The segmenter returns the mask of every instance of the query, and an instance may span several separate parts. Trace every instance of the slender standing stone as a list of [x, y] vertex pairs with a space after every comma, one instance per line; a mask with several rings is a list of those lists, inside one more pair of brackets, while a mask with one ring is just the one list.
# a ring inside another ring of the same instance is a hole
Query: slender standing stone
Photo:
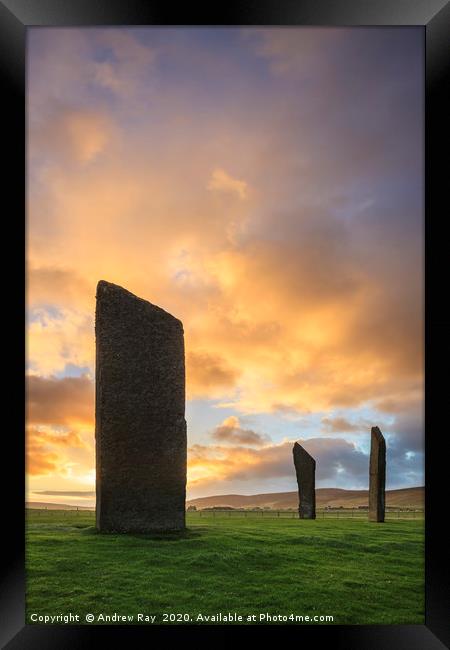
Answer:
[[380, 522], [384, 522], [385, 516], [385, 485], [386, 463], [386, 449], [385, 440], [383, 435], [378, 427], [372, 427], [371, 432], [371, 443], [369, 481], [369, 521]]
[[184, 344], [182, 323], [164, 310], [111, 283], [100, 281], [97, 286], [96, 321], [96, 518], [98, 530], [106, 532], [145, 532], [183, 529], [185, 525], [186, 460], [185, 383]]
[[315, 486], [315, 475], [316, 461], [297, 441], [293, 448], [293, 455], [297, 478], [299, 497], [299, 517], [305, 519], [316, 519]]

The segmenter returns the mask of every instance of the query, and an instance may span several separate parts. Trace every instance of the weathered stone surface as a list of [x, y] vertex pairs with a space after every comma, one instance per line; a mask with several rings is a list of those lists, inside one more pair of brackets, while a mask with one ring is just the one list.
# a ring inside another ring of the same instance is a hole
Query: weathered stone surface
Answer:
[[380, 522], [384, 522], [385, 516], [385, 486], [386, 464], [386, 447], [384, 437], [378, 427], [372, 427], [371, 432], [371, 446], [370, 459], [369, 482], [369, 521]]
[[299, 495], [299, 517], [306, 519], [316, 519], [315, 476], [316, 461], [297, 441], [293, 448], [293, 456], [297, 479]]
[[97, 286], [96, 323], [96, 511], [97, 527], [102, 532], [143, 532], [184, 529], [185, 525], [186, 458], [185, 385], [184, 343], [182, 323], [164, 310], [111, 283], [100, 281]]

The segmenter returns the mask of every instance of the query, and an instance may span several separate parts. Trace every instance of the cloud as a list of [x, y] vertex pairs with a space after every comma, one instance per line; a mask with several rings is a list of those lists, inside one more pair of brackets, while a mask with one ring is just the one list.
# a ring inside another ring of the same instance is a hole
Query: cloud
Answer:
[[79, 447], [83, 451], [88, 449], [88, 446], [79, 433], [75, 431], [58, 431], [54, 429], [31, 426], [27, 427], [26, 444], [26, 469], [28, 474], [36, 476], [47, 475], [52, 475], [67, 476], [74, 461], [69, 452]]
[[92, 426], [94, 419], [94, 386], [92, 381], [88, 376], [56, 378], [54, 377], [46, 378], [32, 375], [27, 377], [27, 417], [29, 422], [35, 424], [44, 424], [64, 426], [83, 425]]
[[353, 423], [349, 422], [346, 418], [339, 416], [334, 417], [326, 417], [322, 418], [322, 423], [324, 430], [330, 433], [341, 432], [359, 432], [366, 431], [368, 426], [366, 422], [357, 423]]
[[[209, 39], [207, 30], [147, 29], [31, 30], [28, 77], [28, 263], [29, 275], [27, 354], [30, 373], [48, 379], [74, 366], [95, 372], [94, 328], [95, 288], [98, 278], [108, 279], [165, 308], [184, 322], [188, 397], [210, 399], [241, 414], [330, 413], [342, 408], [355, 409], [348, 422], [353, 428], [362, 420], [357, 410], [369, 405], [396, 416], [404, 443], [420, 440], [413, 422], [400, 419], [409, 412], [408, 400], [421, 400], [423, 376], [423, 252], [422, 39], [419, 30], [273, 29], [220, 31], [221, 39]], [[69, 418], [70, 402], [63, 400], [61, 412], [51, 415], [59, 422]], [[343, 423], [330, 416], [325, 431], [343, 432]], [[202, 439], [206, 431], [192, 431], [193, 440]], [[80, 417], [78, 396], [72, 410]], [[233, 463], [230, 451], [222, 461]]]
[[142, 97], [148, 87], [148, 81], [154, 71], [154, 65], [158, 54], [155, 49], [145, 44], [137, 37], [138, 33], [134, 30], [116, 29], [99, 29], [98, 34], [98, 40], [101, 45], [109, 50], [110, 54], [109, 60], [95, 63], [93, 67], [94, 78], [102, 87], [106, 88], [123, 100], [129, 100], [134, 96]]
[[[236, 444], [232, 446], [216, 445], [192, 445], [188, 451], [188, 487], [191, 494], [212, 494], [216, 491], [222, 492], [231, 486], [246, 493], [252, 484], [282, 479], [289, 482], [295, 490], [295, 472], [292, 456], [293, 440], [287, 440], [276, 444], [269, 443], [257, 448]], [[316, 483], [318, 487], [341, 487], [355, 489], [368, 489], [369, 453], [360, 449], [355, 444], [343, 438], [320, 438], [298, 439], [302, 446], [316, 459]], [[387, 483], [389, 488], [401, 487], [406, 482], [410, 485], [420, 485], [422, 480], [423, 458], [422, 453], [407, 453], [397, 445], [395, 438], [388, 436], [387, 455]], [[368, 433], [367, 440], [371, 440]]]
[[91, 309], [95, 293], [95, 288], [91, 287], [89, 282], [72, 269], [44, 266], [37, 268], [27, 268], [27, 305], [29, 311], [38, 307], [42, 308], [49, 305], [58, 305], [58, 309], [62, 306], [68, 308], [73, 307], [74, 304], [81, 305], [86, 309]]
[[70, 148], [76, 160], [84, 164], [92, 161], [104, 150], [109, 140], [108, 127], [107, 123], [104, 117], [94, 113], [86, 112], [70, 112], [63, 117], [62, 126]]
[[210, 181], [207, 186], [208, 190], [214, 190], [236, 194], [241, 199], [245, 199], [247, 194], [247, 183], [244, 181], [236, 179], [231, 176], [225, 171], [222, 169], [218, 168], [213, 171]]
[[27, 450], [26, 469], [27, 474], [31, 476], [55, 475], [64, 475], [66, 471], [60, 460], [59, 455], [54, 452], [45, 451], [35, 447], [33, 445], [29, 445]]
[[[117, 131], [112, 118], [103, 110], [99, 108], [73, 107], [58, 104], [52, 112], [51, 118], [35, 125], [29, 131], [29, 140], [28, 149], [31, 163], [35, 163], [36, 159], [51, 165], [57, 163], [68, 170], [89, 168], [103, 155], [108, 151], [115, 142]], [[39, 157], [38, 151], [44, 153], [44, 158]], [[45, 175], [48, 170], [43, 168], [41, 172]]]
[[423, 407], [424, 386], [423, 383], [415, 387], [415, 390], [412, 389], [392, 394], [375, 402], [376, 407], [380, 412], [397, 415], [408, 412], [418, 413]]
[[[39, 100], [40, 111], [51, 111], [56, 104], [65, 104], [85, 106], [90, 103], [91, 92], [95, 94], [101, 104], [104, 101], [127, 102], [129, 106], [136, 100], [148, 99], [148, 81], [151, 77], [156, 56], [155, 49], [144, 44], [137, 38], [137, 31], [130, 28], [126, 29], [94, 28], [91, 33], [75, 28], [61, 28], [58, 33], [44, 34], [35, 29], [30, 35], [30, 49], [40, 55], [28, 57], [30, 93]], [[40, 86], [41, 80], [45, 85], [45, 91]]]
[[94, 344], [94, 326], [93, 309], [86, 311], [79, 309], [68, 308], [51, 305], [34, 307], [28, 312], [27, 335], [27, 359], [30, 372], [37, 375], [50, 376], [59, 372], [63, 372], [68, 364], [81, 367], [89, 367], [93, 372], [95, 355]]
[[[295, 477], [292, 454], [293, 439], [277, 444], [267, 444], [257, 449], [241, 445], [229, 446], [216, 446], [194, 445], [189, 449], [188, 460], [188, 472], [190, 489], [213, 489], [220, 485], [237, 481], [248, 482], [257, 479], [286, 478]], [[299, 441], [310, 454], [315, 458], [317, 463], [316, 480], [331, 486], [339, 485], [343, 483], [365, 487], [368, 480], [368, 456], [358, 449], [353, 443], [340, 438], [324, 438], [320, 437]]]
[[[104, 114], [98, 111], [82, 109], [67, 109], [60, 112], [59, 116], [55, 118], [50, 131], [45, 130], [38, 136], [45, 138], [50, 136], [55, 155], [61, 154], [65, 155], [61, 163], [69, 164], [74, 162], [85, 165], [95, 160], [106, 148], [113, 135], [113, 127], [109, 118]], [[35, 147], [40, 145], [37, 143], [32, 143]]]
[[35, 430], [33, 434], [35, 438], [37, 438], [45, 444], [67, 447], [85, 447], [84, 443], [79, 433], [71, 431], [60, 433], [52, 433], [47, 431]]
[[235, 368], [230, 367], [222, 357], [216, 354], [210, 354], [207, 352], [195, 351], [191, 351], [186, 354], [187, 384], [190, 397], [205, 395], [209, 396], [223, 394], [223, 391], [229, 391], [233, 389], [239, 377], [239, 370]]
[[242, 444], [252, 446], [261, 446], [268, 443], [267, 442], [271, 439], [266, 436], [258, 433], [250, 429], [245, 429], [241, 427], [239, 419], [235, 416], [230, 416], [223, 421], [221, 425], [217, 426], [212, 432], [211, 437], [219, 442], [226, 443]]
[[39, 490], [32, 493], [37, 494], [52, 496], [67, 496], [84, 498], [88, 498], [95, 497], [96, 493], [95, 491], [79, 490], [71, 490], [73, 491], [65, 490]]

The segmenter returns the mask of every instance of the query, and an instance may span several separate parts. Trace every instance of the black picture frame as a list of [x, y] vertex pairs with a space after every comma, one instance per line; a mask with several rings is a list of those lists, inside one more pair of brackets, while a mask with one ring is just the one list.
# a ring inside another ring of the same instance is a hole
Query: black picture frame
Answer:
[[[442, 448], [447, 434], [440, 415], [448, 402], [448, 373], [450, 320], [444, 316], [446, 299], [445, 274], [448, 253], [444, 234], [448, 189], [446, 181], [448, 165], [439, 162], [448, 151], [444, 135], [449, 113], [445, 87], [450, 18], [450, 4], [445, 0], [274, 0], [227, 2], [215, 7], [189, 3], [176, 8], [167, 3], [143, 0], [0, 0], [0, 65], [5, 113], [3, 134], [3, 156], [4, 166], [2, 189], [4, 210], [5, 254], [15, 246], [22, 252], [25, 232], [25, 56], [27, 27], [34, 26], [144, 25], [254, 25], [423, 26], [426, 41], [425, 234], [426, 325], [425, 329], [426, 413], [426, 625], [392, 626], [263, 626], [267, 642], [278, 640], [280, 634], [294, 634], [296, 643], [309, 647], [327, 643], [335, 649], [355, 650], [372, 649], [437, 650], [450, 645], [449, 615], [450, 611], [448, 541], [446, 534], [447, 457]], [[16, 406], [12, 423], [5, 432], [3, 462], [14, 468], [4, 493], [6, 509], [2, 539], [4, 564], [0, 604], [0, 642], [9, 650], [40, 648], [86, 648], [103, 643], [143, 644], [173, 641], [193, 631], [209, 641], [219, 638], [225, 642], [237, 631], [244, 641], [254, 635], [255, 626], [158, 627], [48, 626], [25, 625], [24, 461], [23, 410]], [[4, 274], [9, 309], [18, 315], [23, 313], [22, 293], [24, 273], [23, 257], [19, 253], [9, 257]], [[8, 371], [6, 385], [17, 393], [21, 402], [24, 393], [23, 364], [23, 339], [21, 327], [8, 319], [7, 347], [15, 344], [17, 353]], [[19, 287], [10, 280], [19, 278]]]

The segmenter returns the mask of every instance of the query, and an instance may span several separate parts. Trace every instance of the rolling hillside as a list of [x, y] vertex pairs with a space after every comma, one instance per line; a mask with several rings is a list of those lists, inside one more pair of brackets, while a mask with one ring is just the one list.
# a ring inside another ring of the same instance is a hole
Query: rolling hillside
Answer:
[[[192, 499], [187, 502], [187, 506], [195, 505], [198, 509], [217, 506], [227, 506], [237, 508], [268, 507], [276, 509], [298, 508], [298, 492], [286, 492], [284, 493], [273, 493], [253, 495], [226, 495], [214, 496]], [[316, 492], [316, 507], [320, 509], [326, 507], [356, 507], [362, 505], [368, 505], [368, 490], [349, 490], [334, 488], [318, 488]], [[424, 508], [424, 487], [414, 487], [402, 489], [386, 491], [386, 505], [394, 507]]]
[[77, 506], [78, 505], [61, 504], [42, 502], [26, 502], [25, 507], [29, 509], [36, 509], [59, 510], [80, 510], [84, 511], [95, 510], [95, 507]]
[[[298, 509], [298, 492], [287, 492], [283, 493], [268, 493], [253, 495], [218, 495], [187, 500], [186, 506], [194, 505], [199, 509], [217, 506], [224, 506], [239, 508], [269, 507], [273, 509]], [[318, 488], [316, 492], [316, 507], [319, 509], [327, 507], [357, 507], [361, 505], [368, 505], [368, 490], [349, 490], [334, 488]], [[424, 486], [386, 491], [386, 505], [391, 507], [424, 509]], [[54, 510], [58, 509], [69, 510], [95, 510], [91, 507], [41, 502], [26, 502], [26, 508]]]

